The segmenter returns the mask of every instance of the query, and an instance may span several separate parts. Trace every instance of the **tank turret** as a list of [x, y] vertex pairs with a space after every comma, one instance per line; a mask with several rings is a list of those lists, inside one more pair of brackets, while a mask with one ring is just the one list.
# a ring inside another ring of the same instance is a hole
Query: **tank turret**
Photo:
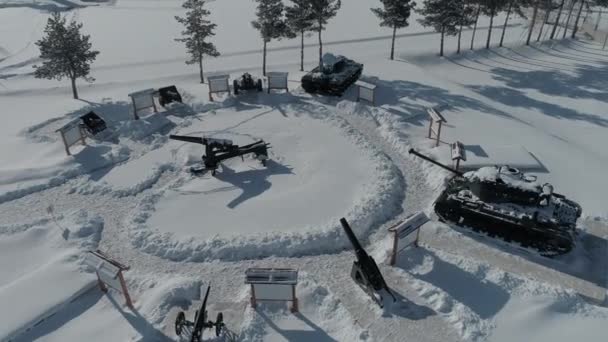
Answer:
[[415, 155], [453, 172], [455, 176], [449, 180], [445, 189], [436, 200], [434, 206], [435, 212], [441, 220], [469, 229], [537, 249], [544, 255], [549, 256], [567, 253], [573, 248], [576, 223], [582, 212], [580, 205], [555, 192], [552, 185], [538, 182], [536, 176], [527, 175], [514, 168], [507, 166], [497, 166], [483, 167], [477, 170], [464, 173], [452, 169], [411, 149], [410, 153]]

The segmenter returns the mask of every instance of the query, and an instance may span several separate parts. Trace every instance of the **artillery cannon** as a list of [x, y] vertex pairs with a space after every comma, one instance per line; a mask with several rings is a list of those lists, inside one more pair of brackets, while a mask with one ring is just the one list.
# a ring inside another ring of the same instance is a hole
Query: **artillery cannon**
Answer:
[[351, 278], [381, 307], [383, 307], [383, 297], [379, 292], [384, 291], [388, 292], [392, 297], [395, 302], [397, 300], [387, 285], [376, 263], [372, 257], [368, 255], [359, 242], [345, 218], [341, 218], [340, 222], [346, 234], [354, 249], [357, 259], [353, 264], [351, 270]]
[[223, 313], [221, 312], [217, 313], [216, 321], [207, 321], [207, 316], [206, 305], [210, 289], [208, 285], [205, 296], [200, 309], [196, 311], [193, 322], [186, 320], [184, 311], [180, 311], [177, 316], [175, 322], [175, 331], [178, 336], [181, 336], [185, 327], [192, 327], [190, 341], [193, 342], [197, 342], [201, 341], [204, 328], [205, 329], [215, 329], [216, 336], [219, 337], [222, 331], [225, 327], [223, 320]]
[[449, 180], [445, 190], [440, 194], [434, 204], [434, 210], [440, 220], [446, 222], [510, 242], [516, 242], [523, 246], [537, 249], [543, 256], [553, 256], [569, 252], [574, 246], [576, 223], [582, 212], [580, 205], [562, 195], [553, 192], [553, 185], [546, 183], [542, 184], [538, 182], [536, 176], [527, 175], [512, 167], [506, 166], [483, 167], [477, 170], [464, 173], [457, 171], [411, 149], [410, 153], [452, 172], [455, 176]]
[[242, 91], [256, 90], [259, 92], [263, 91], [262, 80], [260, 79], [255, 80], [249, 73], [244, 73], [239, 80], [234, 79], [233, 84], [234, 94], [237, 95]]
[[247, 154], [253, 154], [256, 160], [260, 160], [263, 166], [266, 166], [266, 161], [268, 158], [268, 152], [269, 144], [261, 140], [255, 142], [247, 145], [241, 146], [235, 145], [231, 140], [200, 137], [173, 135], [169, 135], [170, 139], [192, 143], [200, 144], [205, 146], [205, 155], [202, 156], [203, 164], [203, 168], [191, 168], [191, 172], [198, 174], [208, 171], [215, 175], [220, 163], [224, 160], [240, 156], [242, 157]]

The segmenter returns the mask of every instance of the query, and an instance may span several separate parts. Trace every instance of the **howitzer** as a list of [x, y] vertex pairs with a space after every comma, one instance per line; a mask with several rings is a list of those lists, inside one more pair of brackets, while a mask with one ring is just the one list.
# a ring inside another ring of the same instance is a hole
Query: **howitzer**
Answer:
[[170, 139], [193, 143], [200, 144], [205, 146], [205, 153], [202, 157], [204, 168], [191, 168], [192, 173], [200, 173], [211, 170], [214, 176], [220, 162], [231, 158], [248, 154], [253, 154], [255, 158], [261, 161], [262, 165], [266, 166], [266, 161], [268, 158], [268, 152], [269, 144], [261, 140], [254, 142], [254, 143], [242, 146], [235, 145], [231, 140], [189, 136], [169, 135]]
[[178, 336], [181, 336], [185, 327], [192, 327], [190, 339], [191, 342], [199, 342], [202, 338], [203, 329], [211, 329], [215, 328], [215, 334], [219, 337], [225, 325], [223, 321], [223, 316], [222, 312], [219, 312], [215, 322], [211, 321], [207, 321], [207, 314], [206, 307], [208, 296], [210, 291], [210, 287], [208, 285], [205, 296], [200, 309], [196, 311], [195, 315], [194, 322], [186, 320], [184, 312], [180, 311], [177, 316], [175, 322], [175, 331]]
[[[378, 305], [383, 306], [382, 296], [377, 292], [384, 290], [390, 294], [395, 302], [397, 300], [386, 283], [374, 259], [368, 255], [359, 242], [345, 218], [341, 218], [340, 222], [348, 238], [353, 246], [357, 259], [353, 264], [351, 271], [351, 276], [353, 279]], [[375, 296], [375, 294], [379, 295], [380, 299]]]
[[420, 158], [430, 162], [457, 175], [462, 177], [463, 173], [447, 166], [420, 153], [416, 151], [413, 148], [409, 150], [409, 154], [412, 154]]

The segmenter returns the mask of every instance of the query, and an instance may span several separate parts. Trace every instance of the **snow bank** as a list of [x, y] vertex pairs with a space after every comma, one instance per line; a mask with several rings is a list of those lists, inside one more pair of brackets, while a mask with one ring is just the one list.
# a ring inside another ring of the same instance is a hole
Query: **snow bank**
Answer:
[[[399, 210], [404, 188], [397, 169], [388, 158], [342, 120], [328, 116], [320, 120], [287, 109], [287, 119], [275, 110], [260, 114], [250, 113], [245, 116], [223, 111], [203, 118], [204, 127], [209, 130], [218, 129], [215, 137], [247, 142], [246, 135], [262, 136], [273, 145], [268, 169], [239, 161], [226, 162], [214, 180], [207, 176], [193, 179], [189, 174], [182, 175], [171, 188], [144, 197], [130, 223], [134, 245], [149, 253], [173, 260], [203, 261], [211, 258], [235, 260], [273, 255], [292, 256], [332, 252], [349, 246], [338, 223], [340, 216], [347, 217], [361, 239]], [[272, 175], [266, 186], [257, 179], [244, 178], [247, 174], [268, 173]], [[231, 120], [247, 124], [241, 136], [240, 129], [226, 132], [222, 127], [231, 127]], [[189, 153], [177, 153], [178, 161], [189, 163]], [[286, 167], [293, 169], [284, 175], [273, 176], [273, 172]], [[240, 188], [242, 193], [234, 200], [234, 191]], [[310, 217], [309, 212], [314, 212], [323, 217]], [[329, 111], [323, 107], [317, 107], [317, 112]], [[277, 215], [276, 208], [281, 208], [281, 215]], [[187, 129], [195, 130], [197, 126], [193, 125]], [[231, 178], [243, 179], [237, 182]]]
[[331, 293], [329, 289], [317, 283], [305, 274], [300, 273], [300, 280], [296, 290], [300, 304], [299, 313], [293, 314], [283, 305], [274, 305], [266, 303], [260, 303], [258, 309], [254, 310], [248, 307], [245, 312], [245, 319], [238, 340], [249, 341], [267, 341], [271, 342], [282, 341], [365, 341], [369, 339], [368, 332], [359, 326], [339, 300]]
[[0, 248], [4, 256], [0, 259], [0, 317], [3, 328], [0, 332], [0, 339], [12, 339], [54, 314], [73, 300], [96, 285], [95, 276], [84, 271], [85, 267], [80, 262], [86, 251], [96, 247], [101, 237], [104, 222], [98, 217], [90, 217], [82, 210], [65, 217], [55, 220], [38, 220], [31, 223], [0, 228]]

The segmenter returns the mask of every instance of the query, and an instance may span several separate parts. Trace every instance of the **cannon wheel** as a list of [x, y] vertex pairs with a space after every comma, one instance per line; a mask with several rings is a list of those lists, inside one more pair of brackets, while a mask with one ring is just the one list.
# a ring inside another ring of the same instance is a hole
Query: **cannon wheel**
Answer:
[[180, 311], [177, 316], [175, 322], [175, 331], [177, 335], [177, 336], [181, 336], [182, 331], [186, 321], [184, 312]]
[[263, 80], [259, 79], [257, 81], [256, 87], [258, 91], [259, 92], [263, 91], [262, 81]]
[[219, 337], [223, 328], [224, 324], [223, 323], [223, 313], [221, 312], [219, 312], [216, 319], [215, 326], [215, 332], [217, 337]]

